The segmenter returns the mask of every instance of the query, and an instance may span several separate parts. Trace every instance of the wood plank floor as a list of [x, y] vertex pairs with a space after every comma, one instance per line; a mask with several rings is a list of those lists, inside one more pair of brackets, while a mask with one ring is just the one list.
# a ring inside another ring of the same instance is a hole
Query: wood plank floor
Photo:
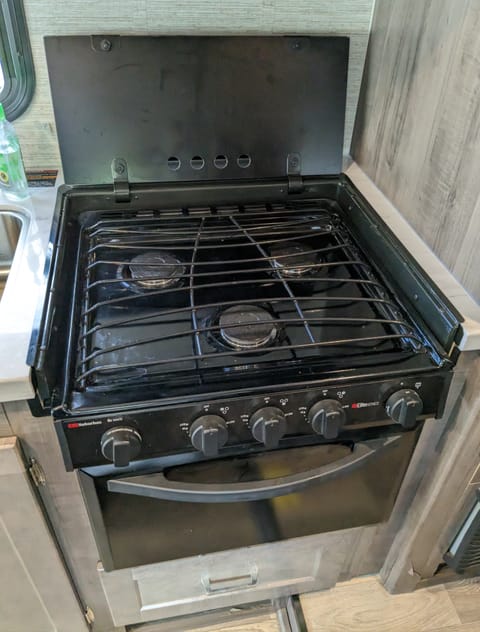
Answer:
[[480, 583], [457, 584], [446, 587], [442, 585], [419, 590], [408, 594], [392, 595], [386, 592], [375, 577], [366, 577], [339, 584], [333, 590], [302, 596], [302, 603], [309, 632], [372, 632], [377, 630], [384, 632], [438, 632], [442, 629], [446, 632], [480, 630]]
[[[317, 593], [305, 594], [301, 599], [307, 625], [309, 632], [480, 632], [480, 579], [430, 587], [407, 594], [393, 595], [386, 592], [375, 577], [369, 576], [339, 584], [333, 589]], [[217, 632], [276, 632], [280, 630], [273, 614], [263, 614], [257, 617], [248, 616], [248, 619], [210, 625], [207, 629]], [[184, 632], [205, 632], [205, 627], [186, 628]]]

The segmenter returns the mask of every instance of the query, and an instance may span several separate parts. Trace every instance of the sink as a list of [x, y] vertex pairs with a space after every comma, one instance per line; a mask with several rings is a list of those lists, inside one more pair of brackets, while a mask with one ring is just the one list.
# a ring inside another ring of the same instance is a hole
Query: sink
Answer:
[[25, 217], [17, 211], [11, 210], [2, 210], [0, 212], [0, 300], [3, 294], [8, 276], [10, 272], [15, 254], [21, 240], [22, 232], [25, 232], [27, 222]]

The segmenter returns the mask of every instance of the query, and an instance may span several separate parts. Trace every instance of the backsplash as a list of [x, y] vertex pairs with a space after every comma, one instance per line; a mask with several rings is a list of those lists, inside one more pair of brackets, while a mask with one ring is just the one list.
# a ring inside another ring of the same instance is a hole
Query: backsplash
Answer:
[[480, 3], [467, 0], [436, 0], [406, 0], [394, 3], [389, 0], [377, 0], [352, 151], [354, 158], [393, 203], [476, 300], [480, 302], [480, 179], [477, 174], [480, 157], [480, 118], [479, 114], [480, 76]]
[[23, 0], [29, 30], [36, 72], [36, 90], [30, 107], [15, 123], [21, 142], [26, 168], [58, 168], [60, 163], [44, 50], [43, 37], [47, 35], [58, 35], [104, 33], [123, 34], [276, 35], [282, 34], [345, 35], [350, 36], [350, 59], [344, 152], [349, 152], [353, 124], [368, 40], [370, 21], [374, 0], [247, 0], [178, 0], [174, 3], [169, 0], [71, 0], [59, 3], [55, 0]]

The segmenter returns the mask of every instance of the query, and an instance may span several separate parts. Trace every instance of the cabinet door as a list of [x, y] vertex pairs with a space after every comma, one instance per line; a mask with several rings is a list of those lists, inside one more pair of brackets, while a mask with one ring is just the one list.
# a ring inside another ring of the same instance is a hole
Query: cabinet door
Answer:
[[0, 440], [0, 631], [11, 632], [56, 632], [64, 630], [70, 632], [87, 632], [86, 622], [69, 580], [68, 576], [33, 489], [19, 447], [16, 437], [5, 437]]

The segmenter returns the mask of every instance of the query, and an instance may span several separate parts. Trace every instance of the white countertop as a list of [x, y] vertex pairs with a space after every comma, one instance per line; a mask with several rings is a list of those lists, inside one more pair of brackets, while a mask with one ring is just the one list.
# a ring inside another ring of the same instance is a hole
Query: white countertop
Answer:
[[31, 188], [31, 198], [21, 202], [10, 202], [0, 193], [0, 211], [15, 211], [25, 219], [25, 228], [22, 232], [0, 304], [0, 402], [33, 398], [34, 394], [30, 379], [30, 368], [26, 365], [26, 360], [35, 313], [44, 293], [45, 282], [44, 269], [57, 188]]
[[[26, 365], [26, 360], [34, 317], [45, 288], [44, 267], [56, 197], [57, 188], [31, 189], [32, 197], [21, 204], [11, 203], [0, 197], [0, 210], [13, 210], [24, 216], [28, 222], [24, 245], [17, 250], [0, 305], [0, 402], [30, 399], [34, 394], [30, 379], [30, 368]], [[466, 320], [463, 324], [464, 334], [459, 346], [463, 350], [480, 350], [480, 307], [446, 268], [395, 208], [356, 164], [351, 163], [346, 173], [383, 219]]]

